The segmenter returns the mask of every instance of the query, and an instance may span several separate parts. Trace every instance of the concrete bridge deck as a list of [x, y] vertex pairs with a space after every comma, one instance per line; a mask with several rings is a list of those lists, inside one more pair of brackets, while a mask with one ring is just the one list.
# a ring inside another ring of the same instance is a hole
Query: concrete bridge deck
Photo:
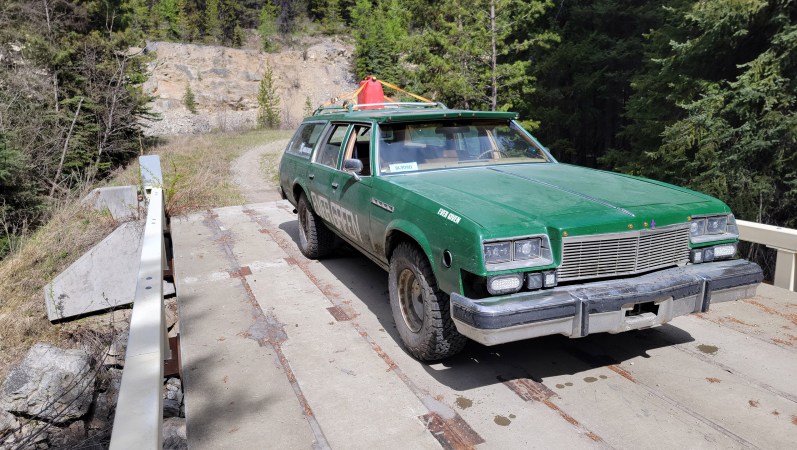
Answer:
[[190, 448], [516, 448], [793, 448], [797, 438], [797, 294], [762, 284], [757, 298], [713, 306], [710, 313], [680, 318], [662, 327], [616, 335], [594, 335], [576, 340], [555, 336], [492, 347], [470, 343], [461, 355], [439, 364], [420, 364], [403, 351], [390, 314], [386, 272], [352, 250], [321, 262], [306, 260], [297, 249], [297, 221], [287, 201], [218, 209], [172, 221], [177, 289], [180, 308], [183, 379]]

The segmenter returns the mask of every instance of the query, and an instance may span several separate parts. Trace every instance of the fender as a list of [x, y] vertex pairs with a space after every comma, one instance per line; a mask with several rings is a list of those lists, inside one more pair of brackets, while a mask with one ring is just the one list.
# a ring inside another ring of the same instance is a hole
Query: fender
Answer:
[[415, 224], [405, 219], [397, 218], [388, 223], [384, 238], [386, 254], [385, 255], [386, 259], [390, 259], [387, 253], [388, 243], [388, 238], [393, 231], [399, 231], [411, 237], [422, 249], [424, 253], [432, 264], [435, 273], [437, 272], [437, 268], [434, 262], [430, 245], [428, 239], [423, 231]]
[[[395, 219], [389, 223], [386, 229], [385, 240], [385, 248], [387, 249], [388, 242], [388, 237], [392, 231], [399, 231], [407, 235], [419, 245], [430, 263], [436, 278], [439, 289], [447, 293], [461, 291], [459, 275], [459, 271], [455, 269], [442, 270], [439, 259], [433, 256], [432, 248], [426, 235], [418, 226], [411, 222], [404, 219]], [[388, 255], [386, 254], [386, 260]]]

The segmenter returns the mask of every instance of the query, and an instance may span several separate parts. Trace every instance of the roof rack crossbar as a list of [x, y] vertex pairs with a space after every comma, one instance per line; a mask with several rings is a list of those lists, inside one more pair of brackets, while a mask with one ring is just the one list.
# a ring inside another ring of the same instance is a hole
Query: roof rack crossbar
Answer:
[[351, 112], [360, 110], [366, 107], [373, 108], [375, 107], [388, 109], [395, 108], [431, 108], [448, 109], [442, 102], [386, 102], [384, 103], [353, 104], [349, 104], [344, 106], [337, 106], [319, 107], [314, 113], [314, 115]]

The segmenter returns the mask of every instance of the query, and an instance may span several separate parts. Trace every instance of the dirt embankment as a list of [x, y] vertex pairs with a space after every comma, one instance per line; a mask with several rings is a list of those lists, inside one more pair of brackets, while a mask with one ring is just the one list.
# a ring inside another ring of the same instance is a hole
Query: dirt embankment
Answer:
[[[154, 53], [156, 57], [149, 65], [150, 77], [144, 86], [145, 93], [155, 98], [151, 105], [153, 111], [161, 115], [162, 120], [148, 123], [147, 135], [166, 135], [187, 134], [217, 130], [244, 130], [255, 128], [258, 108], [257, 94], [267, 64], [271, 66], [275, 85], [281, 100], [282, 128], [294, 128], [303, 118], [307, 97], [314, 108], [333, 97], [356, 88], [356, 81], [351, 69], [352, 43], [339, 37], [306, 37], [292, 47], [276, 53], [266, 53], [255, 50], [163, 42], [149, 42], [145, 51]], [[183, 101], [188, 85], [194, 95], [198, 113], [192, 114], [186, 107]]]

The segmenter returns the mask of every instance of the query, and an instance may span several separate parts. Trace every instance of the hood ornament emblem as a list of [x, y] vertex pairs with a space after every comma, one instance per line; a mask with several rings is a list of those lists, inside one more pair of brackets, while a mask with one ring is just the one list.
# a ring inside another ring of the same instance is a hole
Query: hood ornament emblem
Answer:
[[651, 229], [655, 229], [656, 228], [655, 219], [652, 219], [651, 222]]

